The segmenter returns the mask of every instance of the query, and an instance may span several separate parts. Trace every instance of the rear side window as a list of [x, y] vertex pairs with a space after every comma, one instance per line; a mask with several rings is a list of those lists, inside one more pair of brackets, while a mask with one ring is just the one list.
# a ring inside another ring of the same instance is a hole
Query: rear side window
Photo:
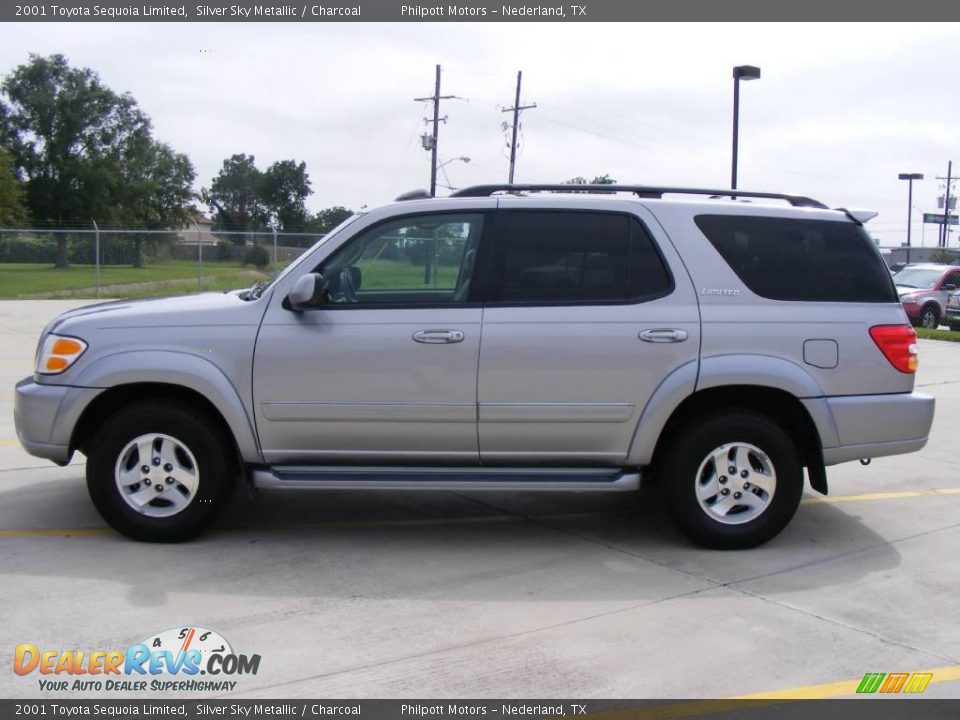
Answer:
[[630, 216], [614, 213], [547, 211], [504, 211], [498, 261], [500, 286], [497, 298], [505, 302], [585, 303], [626, 301], [662, 295], [672, 288], [671, 278], [652, 240], [642, 225]]
[[838, 302], [897, 302], [897, 295], [886, 266], [862, 227], [853, 223], [735, 215], [702, 215], [695, 218], [697, 225], [745, 285], [757, 295], [774, 300]]

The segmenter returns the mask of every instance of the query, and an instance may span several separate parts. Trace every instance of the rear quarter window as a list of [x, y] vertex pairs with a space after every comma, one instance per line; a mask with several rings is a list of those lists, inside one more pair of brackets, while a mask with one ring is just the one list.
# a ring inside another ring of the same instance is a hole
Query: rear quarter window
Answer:
[[775, 217], [727, 215], [700, 215], [695, 218], [696, 224], [744, 284], [754, 293], [769, 299], [789, 301], [850, 302], [898, 302], [897, 294], [885, 264], [864, 229], [855, 223]]

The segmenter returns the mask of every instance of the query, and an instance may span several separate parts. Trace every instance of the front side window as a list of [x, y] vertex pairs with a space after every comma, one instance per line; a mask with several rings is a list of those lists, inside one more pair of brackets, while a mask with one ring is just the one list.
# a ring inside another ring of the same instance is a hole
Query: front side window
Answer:
[[383, 223], [365, 231], [342, 247], [321, 266], [328, 304], [441, 304], [467, 302], [484, 220], [482, 213], [463, 214], [441, 214], [413, 216]]
[[498, 262], [500, 285], [497, 299], [504, 302], [557, 303], [620, 302], [663, 294], [671, 288], [670, 276], [648, 233], [636, 219], [624, 214], [568, 211], [505, 211]]

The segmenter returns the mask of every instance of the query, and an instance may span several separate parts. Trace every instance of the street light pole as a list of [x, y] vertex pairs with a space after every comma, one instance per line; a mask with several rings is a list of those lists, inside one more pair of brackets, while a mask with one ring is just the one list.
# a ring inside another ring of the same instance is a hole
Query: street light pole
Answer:
[[760, 78], [761, 74], [760, 68], [754, 66], [744, 65], [742, 66], [737, 66], [733, 68], [734, 89], [733, 104], [733, 126], [732, 149], [731, 178], [731, 189], [737, 189], [738, 151], [739, 119], [739, 84], [741, 79], [746, 81]]
[[910, 265], [911, 238], [912, 218], [912, 184], [914, 180], [921, 180], [924, 178], [923, 174], [917, 173], [899, 173], [898, 179], [908, 181], [908, 213], [907, 242], [906, 263]]

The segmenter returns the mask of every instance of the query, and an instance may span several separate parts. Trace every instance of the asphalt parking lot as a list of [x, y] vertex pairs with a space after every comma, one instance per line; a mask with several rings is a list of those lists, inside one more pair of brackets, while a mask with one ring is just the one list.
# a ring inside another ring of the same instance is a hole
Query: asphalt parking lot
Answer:
[[654, 698], [747, 696], [836, 697], [851, 695], [865, 672], [934, 672], [924, 697], [960, 697], [960, 460], [956, 451], [960, 420], [960, 344], [921, 340], [918, 384], [939, 400], [929, 446], [917, 454], [833, 467], [829, 472], [831, 496], [808, 495], [790, 528], [762, 549], [717, 553], [692, 547], [660, 514], [654, 487], [635, 495], [273, 493], [254, 499], [242, 490], [216, 530], [185, 546], [135, 544], [106, 529], [85, 495], [82, 456], [63, 469], [29, 456], [16, 443], [12, 417], [13, 384], [31, 372], [35, 345], [43, 324], [76, 301], [0, 302], [0, 672], [0, 697], [79, 697], [39, 691], [36, 674], [23, 678], [14, 674], [12, 647], [26, 641], [51, 650], [124, 647], [165, 628], [194, 625], [221, 631], [239, 652], [261, 654], [260, 672], [239, 680], [233, 697], [435, 698], [474, 697]]

